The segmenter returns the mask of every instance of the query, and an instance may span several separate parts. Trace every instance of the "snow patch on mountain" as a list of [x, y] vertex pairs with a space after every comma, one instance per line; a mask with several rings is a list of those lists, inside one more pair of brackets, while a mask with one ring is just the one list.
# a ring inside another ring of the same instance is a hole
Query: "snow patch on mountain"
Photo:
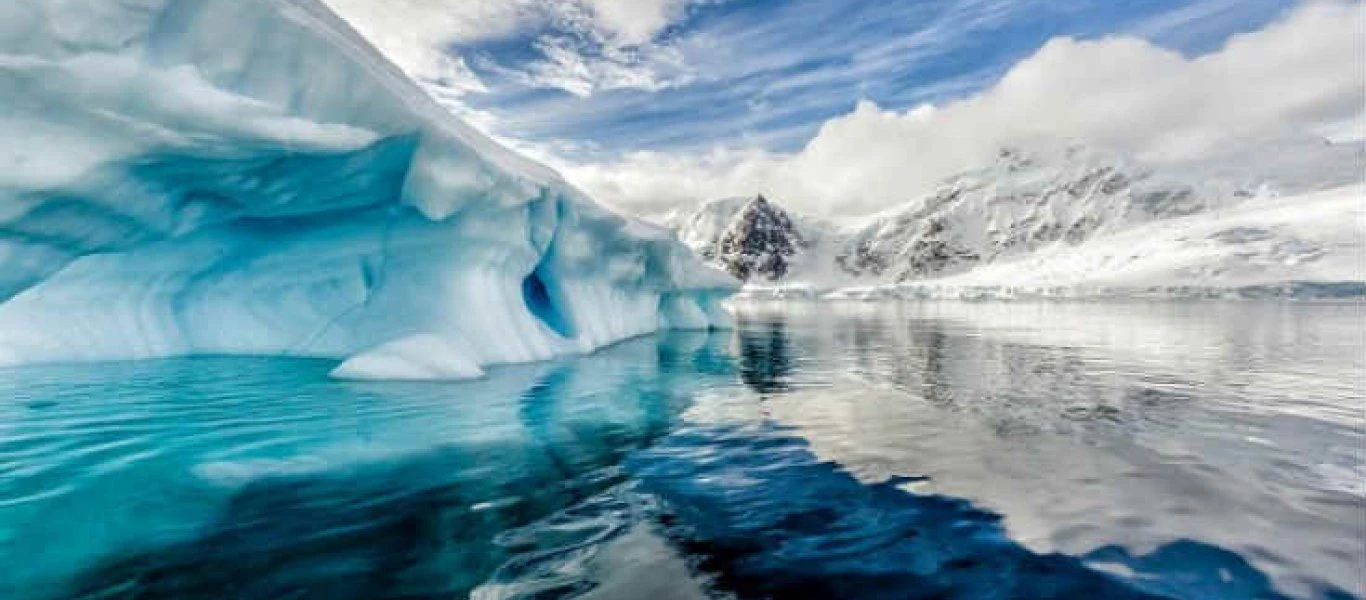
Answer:
[[1226, 209], [1148, 223], [1074, 246], [1060, 245], [1010, 261], [993, 264], [962, 275], [942, 279], [943, 284], [1008, 284], [1015, 282], [1049, 286], [1103, 285], [1116, 287], [1161, 286], [1212, 286], [1243, 287], [1301, 281], [1334, 282], [1366, 282], [1366, 243], [1366, 186], [1356, 185], [1298, 196], [1259, 198]]

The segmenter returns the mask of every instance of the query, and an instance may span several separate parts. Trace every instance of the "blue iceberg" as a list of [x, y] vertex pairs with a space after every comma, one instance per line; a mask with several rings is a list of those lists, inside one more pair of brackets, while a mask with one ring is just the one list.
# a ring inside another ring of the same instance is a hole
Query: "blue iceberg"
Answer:
[[473, 378], [488, 364], [528, 361], [581, 352], [658, 329], [723, 327], [728, 319], [718, 303], [736, 286], [727, 276], [701, 264], [668, 232], [602, 208], [548, 169], [499, 146], [441, 108], [347, 25], [316, 0], [34, 0], [0, 4], [0, 125], [9, 135], [0, 144], [0, 364], [134, 359], [199, 354], [294, 355], [342, 359], [341, 378]]

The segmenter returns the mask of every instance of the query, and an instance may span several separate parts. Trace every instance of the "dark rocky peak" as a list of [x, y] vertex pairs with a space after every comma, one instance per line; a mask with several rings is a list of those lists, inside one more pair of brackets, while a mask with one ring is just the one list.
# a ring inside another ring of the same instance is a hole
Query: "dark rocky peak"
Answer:
[[769, 280], [779, 280], [788, 273], [791, 258], [797, 254], [803, 242], [789, 214], [760, 194], [743, 207], [736, 215], [718, 240], [714, 257], [734, 276], [742, 280], [762, 277]]
[[752, 218], [779, 222], [785, 220], [791, 220], [787, 212], [775, 203], [771, 202], [762, 194], [758, 194], [746, 203], [736, 214], [736, 219]]

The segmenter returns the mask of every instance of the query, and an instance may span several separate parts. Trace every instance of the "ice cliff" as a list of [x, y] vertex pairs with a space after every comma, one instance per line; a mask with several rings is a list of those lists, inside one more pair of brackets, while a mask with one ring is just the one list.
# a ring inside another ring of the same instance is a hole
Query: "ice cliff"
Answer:
[[455, 378], [479, 375], [483, 366], [581, 352], [662, 327], [710, 327], [725, 322], [717, 303], [735, 284], [722, 273], [699, 263], [666, 231], [600, 208], [550, 171], [495, 144], [439, 107], [349, 27], [315, 0], [26, 0], [0, 3], [0, 235], [0, 365], [212, 354], [278, 354], [346, 359], [336, 374], [349, 377]]

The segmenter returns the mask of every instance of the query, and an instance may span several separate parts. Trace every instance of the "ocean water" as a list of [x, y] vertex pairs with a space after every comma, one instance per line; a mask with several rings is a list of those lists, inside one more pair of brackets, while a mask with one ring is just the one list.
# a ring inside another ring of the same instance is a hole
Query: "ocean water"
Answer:
[[1274, 302], [738, 304], [736, 331], [667, 334], [631, 340], [585, 358], [494, 368], [484, 380], [455, 384], [329, 381], [330, 360], [226, 357], [0, 370], [0, 599], [191, 599], [808, 598], [1358, 598], [1366, 594], [1366, 330], [1362, 304], [1275, 303]]

